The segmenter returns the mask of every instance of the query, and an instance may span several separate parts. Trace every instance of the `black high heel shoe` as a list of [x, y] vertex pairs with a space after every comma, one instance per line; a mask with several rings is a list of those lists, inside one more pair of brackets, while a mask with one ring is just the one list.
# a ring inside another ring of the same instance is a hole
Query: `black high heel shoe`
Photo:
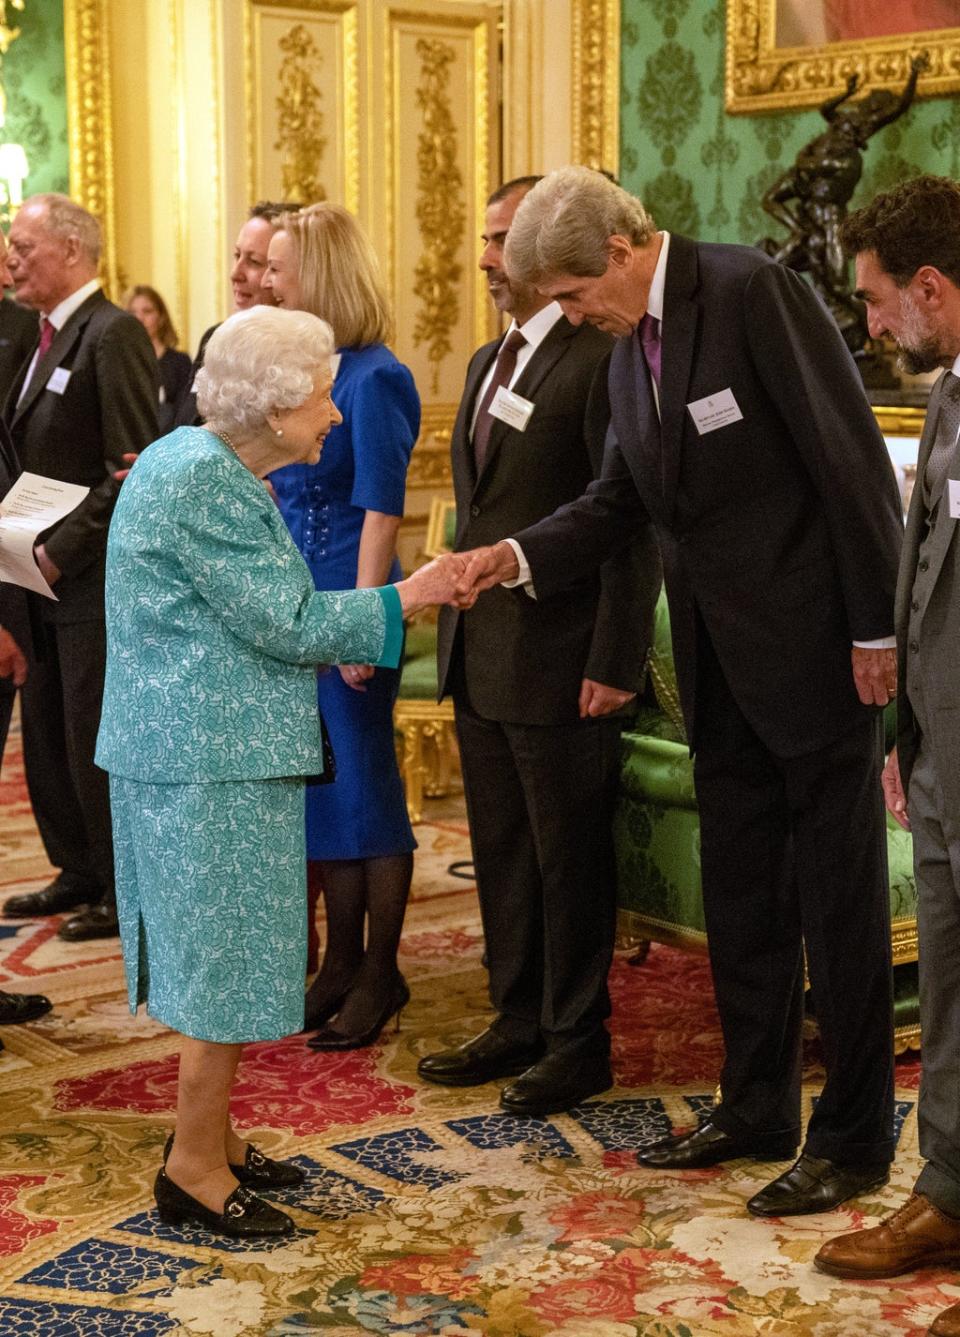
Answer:
[[409, 988], [403, 976], [398, 972], [391, 995], [383, 1011], [370, 1028], [364, 1032], [356, 1035], [346, 1035], [329, 1026], [320, 1031], [307, 1041], [307, 1047], [314, 1051], [329, 1052], [338, 1052], [367, 1047], [375, 1043], [391, 1016], [395, 1014], [397, 1019], [395, 1030], [399, 1031], [400, 1015], [410, 998]]
[[[244, 1163], [240, 1164], [228, 1163], [230, 1170], [242, 1185], [252, 1188], [282, 1188], [298, 1186], [306, 1180], [306, 1174], [300, 1167], [268, 1158], [253, 1145], [247, 1143]], [[163, 1162], [165, 1167], [175, 1139], [172, 1132], [165, 1143], [163, 1154]]]
[[275, 1237], [292, 1235], [296, 1228], [292, 1219], [257, 1196], [246, 1186], [240, 1185], [225, 1199], [223, 1211], [219, 1213], [207, 1207], [178, 1186], [160, 1168], [154, 1186], [154, 1196], [160, 1218], [166, 1225], [177, 1226], [189, 1223], [199, 1224], [220, 1234], [233, 1238]]
[[315, 980], [306, 992], [304, 1002], [304, 1019], [303, 1032], [315, 1031], [321, 1028], [336, 1015], [342, 1007], [350, 987], [345, 988], [342, 993], [330, 999], [324, 1004], [316, 1004], [312, 996], [317, 981]]

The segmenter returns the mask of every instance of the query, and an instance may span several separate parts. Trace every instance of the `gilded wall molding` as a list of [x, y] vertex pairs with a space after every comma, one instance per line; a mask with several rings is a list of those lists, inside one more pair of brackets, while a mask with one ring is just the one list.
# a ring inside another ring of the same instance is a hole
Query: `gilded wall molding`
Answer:
[[[259, 179], [258, 111], [273, 99], [261, 85], [257, 29], [258, 16], [274, 11], [302, 25], [320, 16], [333, 16], [338, 20], [339, 56], [344, 95], [339, 108], [343, 130], [338, 146], [343, 162], [343, 205], [356, 214], [360, 205], [360, 147], [357, 0], [246, 0], [244, 11], [245, 84], [247, 184], [246, 194], [251, 203], [265, 193]], [[299, 95], [292, 84], [309, 68], [309, 56], [300, 61], [294, 56], [294, 64], [290, 66], [291, 86], [275, 99], [280, 119], [280, 142], [274, 146], [284, 152], [284, 183], [291, 163], [290, 180], [299, 175], [309, 185], [311, 175], [307, 168], [308, 146], [299, 147], [297, 142], [303, 132], [295, 130], [297, 114], [294, 106]], [[307, 93], [309, 106], [308, 133], [314, 144], [328, 145], [319, 116], [319, 88], [314, 85], [317, 94]], [[301, 194], [294, 190], [286, 196], [308, 201], [338, 196], [340, 191], [328, 191], [316, 180], [322, 195]], [[283, 127], [284, 117], [289, 115], [287, 131]]]
[[323, 95], [321, 85], [323, 58], [311, 33], [299, 22], [280, 38], [279, 49], [284, 54], [279, 71], [279, 91], [275, 99], [278, 116], [278, 137], [274, 145], [281, 155], [283, 199], [316, 202], [328, 198], [319, 174], [328, 140], [324, 133]]
[[117, 296], [118, 284], [114, 210], [111, 74], [106, 0], [64, 0], [64, 25], [68, 123], [70, 195], [100, 220], [103, 237], [101, 268], [107, 290], [111, 296]]
[[457, 257], [465, 238], [466, 212], [462, 201], [464, 178], [458, 162], [459, 144], [449, 96], [450, 73], [457, 56], [455, 48], [438, 38], [419, 38], [415, 46], [422, 65], [415, 100], [424, 120], [417, 141], [418, 172], [416, 214], [423, 249], [414, 271], [414, 291], [419, 303], [413, 334], [414, 347], [426, 344], [432, 378], [431, 393], [439, 393], [440, 365], [452, 350], [451, 333], [460, 320], [459, 281], [464, 270]]
[[572, 160], [580, 164], [617, 173], [619, 168], [620, 30], [620, 0], [572, 0]]
[[728, 0], [725, 99], [727, 112], [744, 113], [790, 109], [817, 105], [844, 86], [850, 74], [857, 72], [864, 87], [900, 89], [909, 77], [911, 58], [922, 50], [928, 53], [929, 66], [923, 74], [919, 94], [926, 97], [960, 91], [960, 28], [938, 29], [925, 32], [800, 47], [776, 48], [776, 0]]

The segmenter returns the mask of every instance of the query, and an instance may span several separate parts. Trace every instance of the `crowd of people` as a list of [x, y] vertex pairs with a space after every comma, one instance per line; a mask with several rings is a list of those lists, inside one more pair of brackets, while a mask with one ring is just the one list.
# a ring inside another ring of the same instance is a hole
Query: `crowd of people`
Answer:
[[[56, 881], [3, 906], [15, 918], [70, 913], [57, 930], [68, 941], [120, 933], [130, 999], [182, 1035], [177, 1119], [154, 1190], [161, 1217], [246, 1236], [289, 1233], [291, 1220], [254, 1191], [298, 1182], [299, 1171], [242, 1142], [230, 1123], [230, 1091], [242, 1043], [308, 1030], [314, 1051], [369, 1045], [410, 994], [396, 961], [415, 849], [397, 769], [391, 724], [406, 615], [439, 604], [439, 690], [453, 697], [494, 1014], [483, 1033], [419, 1061], [423, 1080], [458, 1087], [503, 1079], [503, 1111], [543, 1118], [611, 1087], [608, 983], [615, 905], [611, 826], [622, 716], [640, 689], [656, 599], [664, 582], [699, 806], [704, 910], [726, 1054], [717, 1104], [699, 1126], [637, 1150], [641, 1167], [685, 1171], [745, 1157], [792, 1163], [746, 1204], [752, 1215], [781, 1217], [829, 1210], [886, 1182], [894, 1150], [892, 987], [884, 805], [913, 831], [919, 905], [924, 1076], [918, 1115], [925, 1166], [907, 1204], [882, 1225], [825, 1244], [815, 1265], [838, 1277], [880, 1278], [960, 1258], [960, 1113], [955, 1096], [960, 956], [960, 798], [954, 765], [957, 523], [960, 513], [960, 186], [932, 176], [903, 183], [848, 219], [843, 233], [873, 337], [893, 339], [912, 370], [946, 369], [932, 392], [905, 538], [891, 463], [853, 361], [833, 321], [805, 281], [756, 249], [695, 242], [657, 228], [641, 202], [600, 172], [571, 167], [505, 183], [488, 199], [480, 266], [508, 329], [472, 358], [451, 442], [458, 524], [454, 552], [402, 579], [395, 546], [420, 409], [413, 376], [391, 353], [392, 319], [373, 250], [354, 218], [336, 205], [258, 204], [240, 231], [231, 275], [236, 313], [206, 333], [188, 375], [160, 294], [141, 284], [121, 311], [100, 290], [96, 220], [63, 196], [28, 199], [10, 227], [10, 262], [23, 352], [8, 385], [0, 461], [11, 482], [20, 468], [89, 487], [87, 498], [34, 549], [56, 603], [2, 590], [3, 723], [20, 689], [28, 789]], [[808, 1127], [800, 1127], [800, 1065], [806, 960], [827, 1075]], [[322, 964], [306, 994], [307, 904], [323, 895], [327, 928]], [[897, 698], [899, 747], [885, 762], [880, 712]], [[38, 1014], [47, 1000], [1, 996], [11, 1021]], [[957, 1305], [930, 1330], [960, 1335]]]

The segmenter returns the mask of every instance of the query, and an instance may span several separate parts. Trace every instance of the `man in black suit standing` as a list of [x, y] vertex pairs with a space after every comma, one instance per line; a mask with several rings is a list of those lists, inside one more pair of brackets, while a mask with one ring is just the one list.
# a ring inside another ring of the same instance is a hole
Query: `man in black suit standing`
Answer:
[[157, 434], [157, 360], [141, 323], [106, 300], [97, 273], [101, 236], [96, 218], [63, 195], [48, 194], [31, 197], [11, 224], [9, 264], [19, 300], [41, 313], [41, 334], [35, 353], [13, 384], [4, 411], [21, 466], [29, 472], [89, 487], [89, 494], [71, 514], [42, 536], [35, 549], [37, 565], [58, 598], [43, 602], [41, 641], [22, 690], [24, 757], [31, 802], [49, 860], [62, 871], [51, 885], [41, 891], [9, 899], [3, 907], [7, 916], [30, 917], [89, 907], [60, 926], [60, 936], [71, 941], [117, 934], [107, 776], [93, 765], [105, 668], [104, 569], [107, 529], [119, 486], [113, 474], [123, 467], [123, 454], [141, 451]]
[[752, 248], [701, 244], [657, 230], [641, 203], [593, 171], [568, 167], [552, 174], [528, 195], [514, 220], [506, 252], [507, 271], [558, 301], [572, 323], [589, 322], [618, 336], [610, 366], [611, 438], [602, 479], [553, 517], [475, 556], [473, 573], [481, 583], [528, 577], [538, 598], [553, 597], [639, 531], [655, 530], [663, 559], [681, 701], [694, 761], [701, 826], [702, 883], [713, 974], [726, 1048], [719, 1103], [703, 1126], [640, 1151], [642, 1166], [689, 1169], [740, 1157], [787, 1159], [799, 1143], [804, 946], [828, 1075], [798, 1162], [749, 1201], [751, 1213], [776, 1216], [826, 1210], [885, 1181], [894, 1149], [891, 973], [885, 832], [879, 780], [883, 760], [880, 709], [896, 690], [893, 603], [903, 522], [890, 462], [850, 356], [831, 318], [803, 280]]
[[[37, 341], [38, 329], [37, 313], [17, 303], [4, 295], [0, 300], [0, 405], [4, 401], [22, 365], [32, 353]], [[4, 238], [3, 243], [4, 258], [6, 253], [6, 243]]]
[[[659, 558], [630, 548], [578, 583], [571, 598], [533, 601], [520, 589], [497, 589], [469, 612], [440, 612], [437, 675], [442, 696], [452, 692], [496, 1020], [487, 1030], [459, 1047], [423, 1058], [417, 1071], [428, 1081], [467, 1086], [511, 1076], [500, 1105], [511, 1114], [542, 1115], [563, 1110], [610, 1086], [607, 977], [613, 949], [615, 887], [610, 823], [619, 762], [619, 710], [632, 699], [640, 683], [649, 628], [640, 622], [644, 580], [653, 589], [659, 581]], [[538, 177], [505, 184], [488, 199], [481, 263], [495, 307], [513, 316], [506, 335], [480, 348], [471, 361], [451, 444], [459, 548], [470, 548], [540, 519], [576, 496], [599, 473], [607, 418], [605, 376], [600, 375], [597, 401], [588, 409], [591, 386], [613, 340], [586, 325], [576, 330], [553, 302], [526, 284], [508, 281], [501, 264], [504, 240], [518, 206]]]

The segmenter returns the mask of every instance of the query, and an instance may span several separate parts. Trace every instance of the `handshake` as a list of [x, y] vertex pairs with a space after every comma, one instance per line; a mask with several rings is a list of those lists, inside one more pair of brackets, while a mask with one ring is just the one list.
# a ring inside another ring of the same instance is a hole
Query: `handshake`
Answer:
[[409, 577], [397, 583], [404, 617], [410, 616], [426, 606], [448, 604], [461, 609], [470, 609], [482, 591], [506, 580], [515, 579], [519, 570], [517, 558], [511, 546], [504, 541], [494, 545], [458, 553], [444, 554], [418, 569]]

